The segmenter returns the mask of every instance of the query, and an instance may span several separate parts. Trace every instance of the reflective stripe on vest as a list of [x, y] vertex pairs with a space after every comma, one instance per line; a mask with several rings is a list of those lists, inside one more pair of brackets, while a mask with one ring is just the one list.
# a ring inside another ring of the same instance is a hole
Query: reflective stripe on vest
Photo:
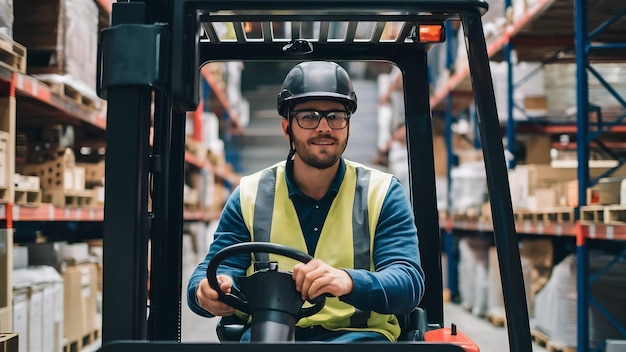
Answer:
[[[333, 201], [329, 213], [333, 217], [327, 217], [321, 232], [314, 256], [334, 267], [374, 270], [371, 250], [378, 218], [391, 180], [391, 175], [373, 170], [356, 163], [346, 161], [346, 171], [339, 193]], [[271, 167], [249, 176], [243, 177], [240, 184], [240, 198], [243, 218], [253, 241], [280, 243], [307, 253], [306, 245], [295, 208], [289, 198], [285, 177], [285, 163], [281, 162]], [[383, 315], [373, 312], [363, 312], [335, 298], [328, 298], [324, 309], [316, 315], [299, 320], [298, 326], [321, 325], [330, 330], [365, 328], [383, 333], [391, 340], [396, 340], [400, 331], [397, 320], [394, 315]], [[254, 260], [265, 262], [270, 260], [278, 262], [280, 270], [291, 270], [296, 262], [288, 258], [262, 253], [254, 253]], [[334, 236], [336, 231], [351, 231], [353, 236]], [[251, 265], [249, 272], [253, 270]]]

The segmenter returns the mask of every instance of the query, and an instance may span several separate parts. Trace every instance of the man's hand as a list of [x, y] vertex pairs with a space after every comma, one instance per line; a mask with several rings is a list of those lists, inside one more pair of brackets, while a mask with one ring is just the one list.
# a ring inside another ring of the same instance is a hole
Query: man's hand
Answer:
[[[201, 281], [196, 292], [197, 299], [200, 306], [215, 316], [228, 316], [235, 313], [235, 309], [219, 300], [218, 292], [211, 288], [206, 278], [201, 280]], [[233, 282], [229, 276], [225, 275], [218, 275], [217, 278], [220, 288], [223, 293], [230, 293]]]
[[338, 297], [351, 293], [353, 288], [353, 281], [349, 274], [343, 270], [337, 269], [329, 265], [318, 259], [313, 259], [306, 264], [300, 263], [294, 266], [292, 276], [296, 284], [296, 288], [301, 294], [304, 300], [315, 298], [325, 293]]

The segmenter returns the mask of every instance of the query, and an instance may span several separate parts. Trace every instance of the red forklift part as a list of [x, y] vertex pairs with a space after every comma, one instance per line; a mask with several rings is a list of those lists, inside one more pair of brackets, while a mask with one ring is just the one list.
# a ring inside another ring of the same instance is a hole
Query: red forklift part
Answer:
[[451, 327], [446, 327], [432, 330], [428, 331], [424, 334], [424, 340], [428, 342], [432, 342], [447, 343], [455, 344], [463, 348], [467, 352], [480, 352], [479, 347], [466, 335], [460, 331], [458, 331], [455, 324], [452, 324]]

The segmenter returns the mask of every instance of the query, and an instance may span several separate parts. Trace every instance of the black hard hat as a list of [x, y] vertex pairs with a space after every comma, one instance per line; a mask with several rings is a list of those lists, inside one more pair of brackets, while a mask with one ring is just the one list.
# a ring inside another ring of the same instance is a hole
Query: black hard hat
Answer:
[[348, 73], [339, 65], [333, 62], [319, 61], [312, 61], [298, 64], [289, 72], [284, 80], [281, 91], [278, 97], [277, 102], [278, 113], [285, 118], [289, 104], [299, 101], [318, 99], [329, 100], [334, 100], [344, 104], [350, 113], [355, 113], [357, 106], [357, 99]]

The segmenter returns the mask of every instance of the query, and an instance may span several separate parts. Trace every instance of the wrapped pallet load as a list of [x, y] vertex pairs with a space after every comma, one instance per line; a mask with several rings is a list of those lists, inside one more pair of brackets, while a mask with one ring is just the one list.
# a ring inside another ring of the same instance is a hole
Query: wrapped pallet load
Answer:
[[491, 240], [489, 238], [473, 237], [464, 237], [459, 240], [459, 291], [461, 298], [461, 306], [476, 316], [485, 316], [487, 309], [487, 292], [488, 286], [487, 281], [488, 252]]
[[13, 36], [12, 32], [13, 22], [13, 0], [0, 0], [0, 39], [12, 40]]
[[27, 74], [35, 75], [41, 80], [51, 85], [53, 91], [67, 98], [93, 102], [95, 99], [99, 12], [96, 3], [92, 0], [22, 0], [14, 2], [14, 20], [13, 33], [15, 40], [28, 48]]
[[[520, 257], [529, 317], [533, 318], [534, 312], [535, 296], [543, 287], [549, 279], [553, 263], [553, 246], [551, 240], [541, 239], [526, 239], [519, 242], [520, 252]], [[494, 246], [489, 251], [489, 273], [488, 302], [487, 314], [493, 323], [504, 322], [505, 318], [504, 304], [501, 278], [498, 263], [497, 253]]]
[[[589, 272], [592, 283], [588, 286], [589, 302], [589, 340], [591, 348], [597, 348], [604, 345], [607, 340], [623, 338], [619, 326], [626, 326], [626, 302], [623, 298], [623, 293], [626, 289], [626, 261], [622, 256], [609, 254], [594, 250], [589, 253]], [[546, 335], [552, 346], [575, 348], [577, 343], [577, 305], [576, 268], [576, 256], [571, 254], [554, 267], [552, 274], [546, 286], [536, 295], [534, 329]]]
[[603, 345], [608, 339], [624, 339], [624, 335], [620, 332], [620, 328], [626, 326], [626, 300], [624, 300], [624, 292], [626, 292], [626, 258], [623, 256], [616, 256], [612, 254], [598, 253], [594, 251], [590, 253], [590, 263], [589, 272], [591, 280], [590, 290], [591, 296], [589, 314], [589, 338], [590, 344], [593, 348]]
[[566, 347], [575, 348], [577, 344], [577, 304], [576, 271], [576, 255], [569, 255], [554, 267], [550, 278], [541, 291], [537, 293], [534, 306], [535, 311], [534, 316], [534, 329], [548, 337], [551, 342], [559, 346]]

